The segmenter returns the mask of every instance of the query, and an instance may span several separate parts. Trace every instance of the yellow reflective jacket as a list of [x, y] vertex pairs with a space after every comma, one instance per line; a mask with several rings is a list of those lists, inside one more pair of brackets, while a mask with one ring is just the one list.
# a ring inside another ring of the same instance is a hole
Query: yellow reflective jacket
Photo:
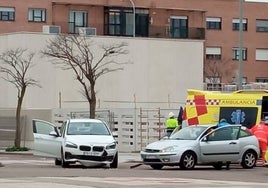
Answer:
[[170, 118], [166, 120], [166, 127], [172, 129], [176, 128], [178, 126], [178, 122], [177, 119], [171, 118]]

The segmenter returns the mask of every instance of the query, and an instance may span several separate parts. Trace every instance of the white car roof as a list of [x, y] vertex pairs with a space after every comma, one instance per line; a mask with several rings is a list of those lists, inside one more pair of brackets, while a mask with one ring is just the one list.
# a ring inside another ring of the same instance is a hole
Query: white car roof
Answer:
[[94, 119], [84, 118], [82, 119], [69, 119], [70, 122], [102, 122], [102, 121], [98, 119]]

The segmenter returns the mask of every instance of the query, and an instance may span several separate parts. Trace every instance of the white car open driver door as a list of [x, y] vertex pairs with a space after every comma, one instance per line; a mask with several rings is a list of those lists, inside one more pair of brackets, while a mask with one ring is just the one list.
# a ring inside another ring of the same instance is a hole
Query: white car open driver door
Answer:
[[34, 142], [34, 155], [46, 157], [59, 158], [60, 158], [61, 154], [61, 148], [62, 138], [56, 126], [48, 122], [42, 120], [34, 119], [32, 121], [33, 128]]

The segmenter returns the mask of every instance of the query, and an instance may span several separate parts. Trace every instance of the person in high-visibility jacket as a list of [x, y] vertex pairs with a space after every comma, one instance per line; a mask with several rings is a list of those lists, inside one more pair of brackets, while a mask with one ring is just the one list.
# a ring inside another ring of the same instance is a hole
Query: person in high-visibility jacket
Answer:
[[179, 126], [178, 123], [177, 119], [175, 118], [175, 114], [172, 112], [170, 112], [168, 116], [168, 119], [166, 121], [166, 126], [167, 130], [166, 128], [167, 136], [169, 137], [175, 128]]

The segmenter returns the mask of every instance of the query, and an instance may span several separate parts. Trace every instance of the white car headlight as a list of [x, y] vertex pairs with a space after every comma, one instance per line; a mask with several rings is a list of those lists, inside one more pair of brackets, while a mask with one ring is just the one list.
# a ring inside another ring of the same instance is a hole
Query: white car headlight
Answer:
[[68, 142], [65, 143], [65, 147], [72, 148], [78, 148], [78, 146], [77, 145], [73, 143], [68, 141]]
[[116, 149], [116, 142], [114, 142], [106, 146], [106, 149]]
[[167, 147], [161, 150], [161, 152], [171, 152], [175, 150], [175, 147], [174, 146], [171, 146]]

